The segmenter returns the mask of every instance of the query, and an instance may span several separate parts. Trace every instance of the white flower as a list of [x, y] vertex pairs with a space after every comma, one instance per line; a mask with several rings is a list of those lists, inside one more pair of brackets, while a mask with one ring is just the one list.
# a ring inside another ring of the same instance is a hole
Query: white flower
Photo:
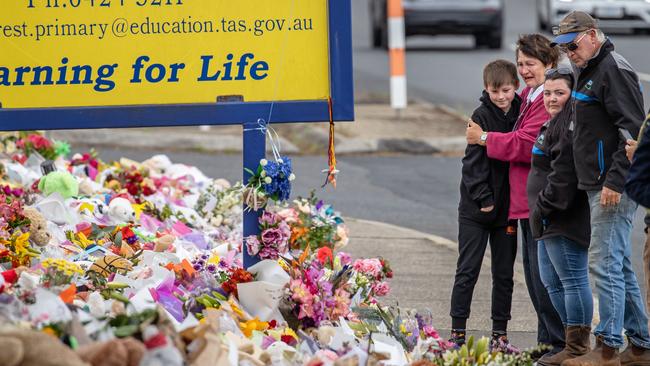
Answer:
[[289, 181], [291, 181], [295, 180], [296, 176], [295, 178], [295, 174], [291, 173], [289, 177], [288, 178]]
[[264, 180], [265, 183], [268, 184], [272, 183], [272, 178], [270, 177], [265, 177]]
[[284, 163], [283, 159], [279, 159], [278, 158], [277, 163], [282, 164]]
[[266, 177], [267, 174], [266, 171], [262, 170], [262, 172], [260, 174], [261, 177]]
[[260, 165], [264, 167], [265, 166], [269, 163], [268, 162], [266, 159], [261, 159], [260, 161]]

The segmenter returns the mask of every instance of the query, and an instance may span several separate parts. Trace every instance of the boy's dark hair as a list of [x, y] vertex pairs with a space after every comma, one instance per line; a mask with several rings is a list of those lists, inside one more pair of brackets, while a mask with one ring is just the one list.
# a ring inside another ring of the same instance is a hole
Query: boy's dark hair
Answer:
[[486, 88], [490, 87], [499, 88], [505, 85], [510, 84], [517, 88], [519, 87], [519, 79], [518, 79], [516, 66], [511, 62], [504, 60], [496, 60], [489, 63], [484, 67], [483, 76], [484, 85]]
[[539, 60], [546, 66], [556, 67], [560, 56], [559, 50], [555, 47], [551, 47], [551, 43], [549, 39], [539, 34], [528, 34], [520, 36], [517, 42], [516, 53], [517, 59], [520, 51], [525, 55]]

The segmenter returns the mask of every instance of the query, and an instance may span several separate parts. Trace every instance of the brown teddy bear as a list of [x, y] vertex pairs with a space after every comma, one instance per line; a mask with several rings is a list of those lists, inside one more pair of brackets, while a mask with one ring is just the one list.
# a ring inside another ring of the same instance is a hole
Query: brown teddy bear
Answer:
[[51, 238], [51, 236], [47, 228], [47, 222], [43, 215], [36, 209], [31, 207], [25, 207], [23, 210], [23, 214], [30, 222], [29, 227], [29, 231], [30, 235], [29, 240], [34, 244], [42, 247], [48, 244]]
[[145, 345], [141, 342], [131, 337], [121, 339], [114, 339], [106, 342], [98, 343], [94, 343], [80, 347], [76, 352], [82, 360], [87, 362], [94, 366], [139, 366], [146, 351]]
[[90, 366], [81, 360], [78, 355], [58, 339], [45, 333], [36, 331], [11, 328], [0, 331], [0, 365], [7, 366]]

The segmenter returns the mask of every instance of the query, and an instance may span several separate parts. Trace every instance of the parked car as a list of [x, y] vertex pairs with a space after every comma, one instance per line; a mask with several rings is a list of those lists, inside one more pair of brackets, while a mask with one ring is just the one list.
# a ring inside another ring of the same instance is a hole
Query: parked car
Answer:
[[[477, 47], [486, 46], [492, 49], [501, 49], [503, 34], [503, 0], [402, 0], [404, 10], [405, 36], [420, 35], [467, 34], [475, 36]], [[376, 48], [388, 46], [387, 6], [387, 0], [369, 0], [372, 30], [372, 45]]]
[[589, 13], [595, 18], [599, 20], [600, 27], [604, 29], [623, 30], [630, 30], [636, 33], [648, 33], [650, 30], [650, 0], [537, 0], [538, 14], [539, 24], [541, 29], [550, 31], [566, 14], [573, 10], [581, 10]]

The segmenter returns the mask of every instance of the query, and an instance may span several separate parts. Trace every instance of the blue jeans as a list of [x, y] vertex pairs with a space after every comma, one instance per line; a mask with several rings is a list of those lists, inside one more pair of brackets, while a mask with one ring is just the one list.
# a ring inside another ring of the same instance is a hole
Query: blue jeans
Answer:
[[650, 349], [650, 336], [648, 332], [648, 320], [645, 307], [631, 261], [631, 235], [633, 218], [638, 205], [625, 194], [622, 195], [620, 203], [612, 207], [604, 207], [600, 205], [600, 191], [588, 191], [591, 217], [591, 243], [589, 251], [589, 267], [594, 280], [599, 302], [600, 321], [593, 334], [602, 337], [605, 344], [611, 347], [619, 347], [623, 345], [622, 331], [624, 327], [629, 340], [637, 346]]
[[593, 314], [593, 299], [588, 274], [588, 249], [562, 236], [558, 236], [538, 241], [538, 257], [541, 279], [548, 292], [551, 300], [561, 319], [563, 324], [570, 326], [580, 325], [590, 327]]

